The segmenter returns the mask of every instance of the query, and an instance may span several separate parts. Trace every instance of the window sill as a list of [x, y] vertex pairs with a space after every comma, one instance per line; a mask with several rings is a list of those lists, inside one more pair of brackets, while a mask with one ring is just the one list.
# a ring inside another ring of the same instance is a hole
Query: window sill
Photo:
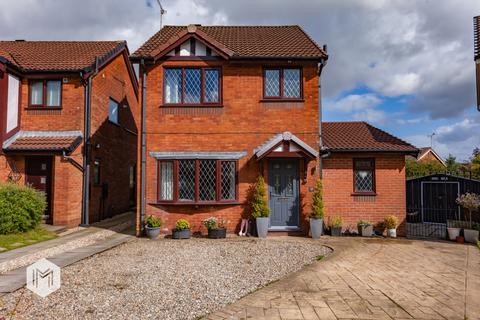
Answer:
[[176, 202], [162, 201], [158, 201], [156, 202], [149, 203], [152, 205], [173, 206], [193, 206], [197, 207], [202, 206], [219, 206], [234, 205], [238, 205], [242, 203], [238, 201], [222, 202]]
[[351, 196], [377, 196], [377, 193], [375, 192], [355, 192], [351, 193]]
[[286, 102], [284, 103], [293, 102], [305, 102], [305, 99], [296, 99], [298, 98], [293, 99], [277, 98], [264, 98], [259, 100], [261, 101], [259, 102], [267, 102], [265, 103], [274, 102]]
[[164, 104], [159, 106], [161, 107], [159, 108], [223, 108], [223, 105], [214, 104], [210, 105], [206, 104], [199, 105], [191, 104], [192, 105], [184, 104], [180, 105], [176, 104]]
[[52, 107], [36, 106], [31, 106], [24, 108], [27, 110], [62, 110], [62, 107]]

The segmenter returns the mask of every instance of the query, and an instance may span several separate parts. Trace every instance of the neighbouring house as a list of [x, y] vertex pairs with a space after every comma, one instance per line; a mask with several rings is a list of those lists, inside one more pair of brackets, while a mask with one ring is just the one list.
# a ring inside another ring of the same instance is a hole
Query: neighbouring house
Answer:
[[386, 215], [396, 215], [401, 223], [398, 233], [405, 236], [406, 199], [405, 182], [405, 156], [416, 156], [418, 149], [406, 142], [365, 122], [322, 122], [322, 136], [323, 146], [321, 154], [322, 160], [322, 175], [324, 190], [325, 211], [327, 216], [340, 215], [344, 221], [344, 228], [355, 230], [358, 221], [362, 219], [377, 223], [382, 222]]
[[477, 108], [480, 112], [480, 16], [476, 16], [475, 18], [474, 16], [474, 57], [476, 68], [476, 82], [477, 102]]
[[324, 123], [323, 146], [321, 142], [320, 110], [320, 77], [328, 56], [325, 47], [321, 48], [298, 26], [189, 26], [165, 26], [140, 47], [130, 58], [138, 66], [141, 92], [142, 121], [139, 148], [140, 168], [139, 205], [137, 215], [137, 233], [141, 235], [145, 215], [156, 215], [162, 217], [166, 230], [171, 230], [178, 218], [186, 218], [191, 222], [195, 231], [201, 230], [201, 221], [213, 215], [228, 220], [228, 231], [237, 230], [241, 217], [249, 214], [247, 202], [250, 188], [259, 174], [263, 175], [267, 184], [268, 203], [271, 210], [270, 230], [306, 232], [314, 184], [323, 170], [325, 206], [328, 215], [341, 214], [349, 225], [362, 218], [380, 222], [386, 214], [396, 214], [403, 223], [405, 216], [405, 155], [419, 152], [415, 147], [365, 123]]
[[129, 61], [129, 53], [125, 41], [92, 41], [84, 42], [62, 41], [0, 41], [0, 140], [2, 147], [0, 153], [0, 180], [29, 184], [46, 194], [48, 206], [45, 216], [46, 223], [71, 227], [96, 221], [128, 210], [135, 205], [135, 193], [137, 141], [137, 125], [136, 121], [138, 85], [132, 66]]
[[433, 148], [429, 147], [422, 147], [424, 148], [419, 148], [419, 152], [417, 157], [409, 156], [407, 156], [407, 159], [410, 159], [415, 160], [419, 162], [434, 162], [444, 167], [446, 169], [447, 165], [445, 161]]

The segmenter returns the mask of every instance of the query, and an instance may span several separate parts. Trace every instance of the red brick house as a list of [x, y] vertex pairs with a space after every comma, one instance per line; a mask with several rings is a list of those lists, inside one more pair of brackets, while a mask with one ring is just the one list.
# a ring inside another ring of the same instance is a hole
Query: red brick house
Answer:
[[30, 184], [47, 194], [48, 207], [45, 217], [46, 222], [56, 225], [77, 226], [82, 222], [86, 224], [127, 210], [136, 203], [134, 186], [137, 143], [137, 126], [136, 122], [138, 85], [130, 62], [128, 50], [125, 41], [83, 42], [45, 41], [0, 41], [0, 142], [2, 146], [0, 153], [0, 181], [11, 181]]
[[[322, 70], [328, 58], [325, 48], [320, 48], [299, 26], [245, 26], [241, 27], [188, 25], [190, 26], [166, 26], [153, 36], [132, 55], [131, 60], [139, 66], [141, 94], [142, 121], [139, 147], [140, 179], [137, 230], [141, 234], [144, 216], [151, 214], [161, 216], [167, 229], [171, 229], [178, 218], [187, 218], [193, 225], [194, 230], [201, 230], [201, 221], [213, 215], [229, 221], [228, 231], [237, 230], [241, 216], [248, 215], [247, 200], [249, 189], [259, 174], [263, 175], [268, 185], [268, 200], [271, 211], [270, 230], [304, 232], [309, 229], [307, 220], [315, 181], [323, 170], [327, 214], [341, 214], [350, 222], [360, 216], [381, 221], [386, 214], [396, 214], [403, 220], [405, 216], [405, 182], [404, 159], [406, 154], [416, 154], [417, 149], [408, 144], [366, 124], [358, 124], [371, 141], [388, 136], [387, 141], [380, 142], [384, 148], [372, 149], [367, 145], [356, 145], [344, 135], [343, 128], [327, 122], [325, 136], [321, 139], [319, 87]], [[375, 188], [362, 187], [355, 192], [354, 174], [366, 172]], [[356, 148], [350, 152], [339, 151], [331, 141], [341, 141], [344, 146]], [[355, 163], [369, 168], [352, 169], [357, 157], [369, 160]], [[341, 211], [337, 205], [338, 201], [343, 201]], [[386, 205], [391, 200], [394, 206]], [[353, 127], [353, 137], [357, 129]]]

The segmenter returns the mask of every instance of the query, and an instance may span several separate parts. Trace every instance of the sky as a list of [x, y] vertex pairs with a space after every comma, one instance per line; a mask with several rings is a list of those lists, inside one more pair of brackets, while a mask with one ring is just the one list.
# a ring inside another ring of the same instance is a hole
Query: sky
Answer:
[[[473, 16], [480, 15], [480, 1], [474, 0], [258, 0], [161, 0], [166, 13], [163, 20], [165, 25], [182, 25], [196, 23], [207, 25], [301, 25], [319, 45], [328, 44], [329, 61], [322, 74], [322, 90], [325, 121], [366, 121], [419, 147], [430, 146], [430, 136], [433, 132], [433, 146], [442, 157], [452, 154], [459, 160], [468, 160], [474, 148], [480, 146], [480, 114], [475, 108], [475, 66], [473, 58]], [[53, 40], [127, 40], [131, 53], [159, 29], [159, 7], [155, 0], [3, 0], [0, 15], [0, 39]]]

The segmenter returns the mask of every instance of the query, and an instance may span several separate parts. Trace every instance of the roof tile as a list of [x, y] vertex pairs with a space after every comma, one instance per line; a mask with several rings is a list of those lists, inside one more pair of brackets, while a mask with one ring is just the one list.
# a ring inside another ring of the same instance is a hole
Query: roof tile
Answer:
[[412, 145], [388, 133], [365, 122], [323, 122], [322, 127], [323, 143], [330, 151], [353, 152], [363, 151], [382, 152], [394, 152], [417, 153], [419, 150]]
[[[327, 56], [325, 52], [304, 32], [302, 28], [296, 25], [292, 26], [202, 26], [198, 25], [196, 29], [206, 34], [234, 52], [234, 57], [245, 58], [277, 58], [281, 57], [286, 58], [323, 58]], [[165, 26], [142, 45], [132, 56], [137, 58], [142, 57], [153, 57], [156, 48], [167, 42], [183, 31], [187, 30], [188, 26]]]

